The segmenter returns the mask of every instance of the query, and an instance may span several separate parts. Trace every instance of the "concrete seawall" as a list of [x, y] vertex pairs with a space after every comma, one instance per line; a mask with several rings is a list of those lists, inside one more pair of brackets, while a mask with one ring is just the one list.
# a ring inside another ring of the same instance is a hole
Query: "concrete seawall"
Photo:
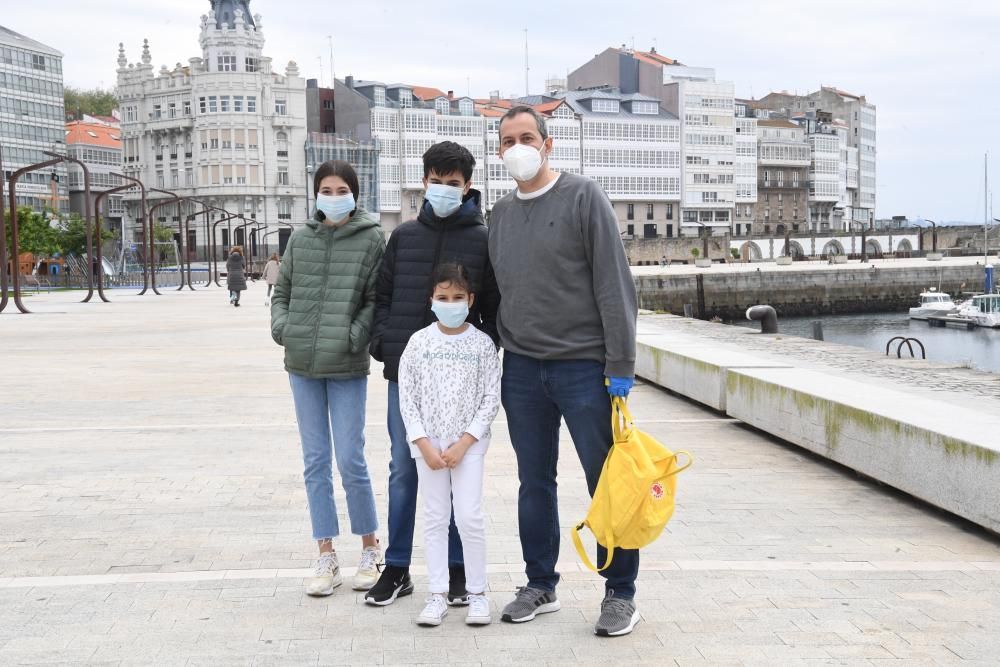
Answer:
[[747, 329], [675, 317], [645, 315], [639, 321], [636, 375], [725, 413], [749, 425], [837, 462], [1000, 534], [1000, 376], [922, 361], [890, 359], [861, 349], [784, 336], [763, 336]]
[[950, 294], [983, 289], [983, 260], [965, 259], [951, 259], [941, 262], [929, 262], [925, 260], [887, 260], [841, 265], [801, 262], [786, 267], [769, 263], [728, 265], [717, 264], [705, 270], [688, 266], [672, 267], [633, 267], [641, 309], [682, 314], [685, 303], [694, 305], [696, 316], [704, 318], [742, 319], [748, 306], [765, 303], [774, 306], [783, 316], [898, 311], [916, 304], [919, 293], [932, 286]]

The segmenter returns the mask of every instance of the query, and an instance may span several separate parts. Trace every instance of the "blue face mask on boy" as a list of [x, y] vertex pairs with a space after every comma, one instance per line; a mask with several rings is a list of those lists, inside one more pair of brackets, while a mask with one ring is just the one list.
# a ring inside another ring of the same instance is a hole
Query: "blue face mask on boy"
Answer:
[[464, 193], [462, 188], [440, 184], [428, 184], [425, 195], [425, 199], [430, 203], [435, 215], [441, 218], [445, 218], [453, 214], [461, 206]]
[[435, 301], [432, 301], [431, 308], [440, 323], [446, 327], [452, 329], [460, 327], [467, 319], [470, 311], [468, 301], [454, 302]]

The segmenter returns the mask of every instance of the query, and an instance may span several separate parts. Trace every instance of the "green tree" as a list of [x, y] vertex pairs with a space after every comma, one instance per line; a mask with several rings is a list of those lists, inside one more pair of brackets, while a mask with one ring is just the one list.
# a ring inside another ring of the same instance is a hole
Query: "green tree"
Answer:
[[107, 116], [111, 116], [113, 111], [118, 108], [118, 101], [113, 91], [99, 88], [87, 89], [81, 89], [66, 85], [64, 89], [64, 101], [66, 114], [76, 119], [81, 119], [83, 114]]
[[[27, 207], [19, 207], [17, 211], [19, 252], [47, 256], [57, 253], [61, 251], [59, 232], [56, 228], [52, 227], [46, 216]], [[7, 242], [9, 248], [12, 238], [12, 227], [8, 210], [6, 230]]]

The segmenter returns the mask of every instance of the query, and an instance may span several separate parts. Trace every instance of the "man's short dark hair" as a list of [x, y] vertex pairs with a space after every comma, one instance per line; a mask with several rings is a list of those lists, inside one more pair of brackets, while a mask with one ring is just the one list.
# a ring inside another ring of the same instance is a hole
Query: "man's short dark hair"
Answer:
[[465, 147], [455, 142], [449, 141], [442, 141], [431, 146], [423, 155], [424, 178], [428, 178], [433, 170], [440, 178], [457, 171], [461, 173], [466, 181], [471, 181], [476, 162], [471, 152]]
[[[547, 129], [545, 119], [540, 113], [530, 106], [520, 105], [513, 108], [506, 112], [499, 122], [498, 131], [502, 130], [502, 125], [505, 120], [511, 119], [521, 114], [527, 114], [533, 117], [537, 125], [537, 128], [542, 140], [545, 141], [548, 137]], [[502, 138], [502, 133], [499, 134]]]

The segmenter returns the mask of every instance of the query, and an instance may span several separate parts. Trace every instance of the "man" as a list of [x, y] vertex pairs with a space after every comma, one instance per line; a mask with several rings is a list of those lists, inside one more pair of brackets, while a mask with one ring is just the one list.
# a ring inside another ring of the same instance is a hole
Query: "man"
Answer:
[[[515, 623], [533, 620], [537, 614], [556, 611], [561, 607], [554, 591], [560, 576], [555, 570], [560, 540], [556, 482], [560, 418], [566, 421], [592, 496], [612, 443], [610, 394], [625, 397], [633, 385], [637, 307], [636, 294], [613, 209], [605, 194], [592, 179], [551, 170], [547, 160], [552, 148], [543, 117], [524, 105], [509, 110], [501, 120], [499, 153], [518, 187], [494, 205], [490, 226], [490, 255], [502, 299], [497, 323], [504, 353], [502, 399], [517, 460], [520, 485], [518, 508], [520, 536], [528, 583], [503, 610], [502, 620]], [[603, 636], [628, 635], [640, 618], [633, 601], [639, 560], [638, 551], [618, 549], [609, 568], [601, 573], [606, 579], [606, 592], [594, 633]], [[605, 562], [605, 549], [598, 547], [598, 562]]]
[[[418, 484], [416, 465], [411, 457], [399, 401], [398, 372], [400, 358], [412, 334], [435, 321], [430, 305], [432, 271], [441, 263], [459, 263], [467, 269], [476, 295], [468, 320], [497, 340], [495, 320], [499, 297], [488, 253], [488, 232], [482, 216], [480, 193], [471, 187], [475, 160], [469, 150], [455, 142], [443, 141], [430, 147], [423, 156], [425, 199], [417, 219], [401, 225], [389, 238], [376, 289], [376, 306], [370, 352], [375, 359], [384, 363], [384, 377], [389, 381], [387, 418], [391, 444], [391, 456], [389, 482], [388, 547], [385, 553], [386, 566], [375, 586], [366, 593], [365, 601], [371, 605], [385, 606], [414, 591], [409, 570], [411, 559]], [[467, 604], [462, 545], [453, 519], [449, 531], [449, 605]]]

